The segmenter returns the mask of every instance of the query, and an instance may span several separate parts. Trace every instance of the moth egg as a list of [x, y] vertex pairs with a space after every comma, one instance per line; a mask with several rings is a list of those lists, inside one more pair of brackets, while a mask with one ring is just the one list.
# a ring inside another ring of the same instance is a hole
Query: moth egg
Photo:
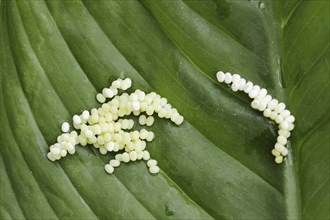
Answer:
[[60, 154], [63, 158], [64, 157], [67, 155], [67, 151], [65, 150], [61, 150]]
[[110, 88], [114, 94], [115, 97], [118, 93], [118, 89], [114, 88], [111, 86], [110, 87]]
[[260, 104], [259, 100], [254, 100], [251, 102], [251, 106], [253, 109], [257, 109], [258, 108]]
[[114, 81], [113, 81], [111, 85], [112, 87], [117, 89], [120, 88], [121, 84], [121, 81], [120, 80], [116, 80]]
[[92, 124], [95, 124], [99, 122], [99, 118], [98, 114], [93, 114], [93, 116], [92, 114], [90, 118], [89, 118]]
[[70, 127], [69, 123], [68, 122], [64, 122], [63, 124], [62, 122], [61, 128], [62, 132], [67, 133], [69, 131]]
[[163, 108], [159, 111], [158, 115], [160, 118], [164, 118], [167, 112], [168, 111], [164, 108]]
[[125, 151], [122, 155], [122, 161], [126, 163], [130, 161], [130, 158], [128, 153], [126, 152]]
[[115, 96], [117, 97], [113, 97], [115, 98], [113, 99], [109, 102], [110, 106], [119, 107], [119, 103], [120, 105], [119, 100], [119, 96]]
[[58, 148], [52, 148], [50, 151], [53, 156], [55, 155], [59, 155], [61, 150]]
[[138, 131], [134, 131], [130, 133], [132, 141], [133, 140], [138, 140], [140, 137], [140, 133]]
[[272, 111], [270, 117], [272, 120], [275, 120], [278, 114], [274, 111]]
[[246, 83], [246, 80], [243, 78], [241, 78], [239, 82], [239, 91], [243, 91], [245, 87]]
[[134, 125], [134, 121], [131, 119], [129, 119], [129, 122], [128, 129], [132, 129]]
[[170, 120], [173, 122], [177, 121], [179, 117], [180, 116], [178, 112], [174, 112], [171, 117]]
[[99, 150], [102, 155], [104, 155], [108, 152], [106, 148], [102, 147], [99, 147]]
[[149, 172], [152, 174], [156, 174], [159, 173], [160, 169], [158, 166], [153, 166], [149, 168]]
[[267, 90], [264, 88], [260, 89], [260, 90], [257, 97], [262, 98], [266, 96], [267, 94]]
[[258, 108], [259, 111], [264, 111], [266, 109], [267, 105], [265, 102], [261, 101]]
[[118, 143], [122, 142], [122, 138], [123, 139], [121, 134], [117, 133], [114, 135], [115, 142], [116, 141]]
[[288, 130], [289, 126], [289, 123], [287, 121], [283, 121], [282, 123], [281, 121], [279, 128], [282, 130]]
[[252, 89], [248, 94], [250, 98], [254, 98], [257, 97], [259, 91], [256, 89]]
[[73, 131], [69, 133], [69, 137], [72, 138], [77, 138], [78, 136], [78, 135], [77, 131]]
[[68, 153], [72, 155], [73, 154], [75, 153], [75, 148], [74, 148], [70, 150], [68, 150]]
[[[155, 103], [150, 106], [154, 112], [158, 113], [163, 107], [158, 103]], [[149, 113], [149, 115], [153, 115], [151, 114]]]
[[139, 140], [135, 142], [135, 150], [138, 154], [138, 152], [142, 152], [142, 148], [141, 141]]
[[268, 104], [272, 99], [272, 96], [268, 95], [266, 95], [266, 96], [262, 98], [262, 102], [264, 102], [267, 106]]
[[181, 125], [183, 123], [184, 119], [184, 117], [180, 115], [175, 122], [176, 125]]
[[147, 138], [148, 134], [148, 131], [145, 129], [141, 129], [140, 131], [140, 135], [139, 133], [141, 139], [143, 139], [143, 140]]
[[66, 143], [65, 145], [65, 149], [68, 151], [72, 151], [74, 149], [74, 145], [70, 143]]
[[61, 158], [60, 154], [58, 155], [52, 155], [52, 156], [55, 160], [59, 160]]
[[131, 101], [138, 101], [138, 95], [134, 93], [131, 93], [129, 98], [130, 98]]
[[248, 94], [252, 89], [253, 87], [253, 83], [252, 82], [248, 82], [245, 84], [244, 91], [244, 92]]
[[97, 143], [101, 145], [104, 145], [104, 140], [103, 136], [98, 136], [97, 139]]
[[88, 120], [88, 119], [90, 115], [89, 111], [85, 110], [82, 112], [82, 119], [84, 120]]
[[112, 98], [114, 95], [114, 91], [113, 90], [109, 88], [105, 88], [102, 92], [102, 93], [105, 98]]
[[110, 107], [110, 111], [112, 115], [113, 119], [113, 121], [115, 116], [118, 112], [118, 107], [113, 105], [113, 106]]
[[148, 95], [147, 94], [145, 98], [145, 102], [148, 106], [149, 105], [152, 103], [152, 99], [149, 94]]
[[110, 160], [109, 164], [113, 167], [119, 167], [120, 165], [120, 161], [119, 161], [115, 159], [116, 160]]
[[231, 86], [232, 91], [237, 92], [239, 89], [239, 84], [236, 82], [234, 82]]
[[56, 160], [52, 155], [50, 152], [48, 154], [47, 152], [47, 157], [50, 161], [54, 162]]
[[284, 109], [285, 110], [286, 105], [283, 103], [278, 103], [275, 108], [275, 110], [277, 113], [281, 113]]
[[232, 77], [232, 82], [234, 83], [238, 83], [240, 81], [241, 77], [239, 74], [233, 74]]
[[252, 89], [253, 90], [254, 90], [258, 91], [258, 95], [261, 88], [259, 87], [261, 86], [256, 85], [254, 85]]
[[129, 153], [129, 157], [131, 161], [136, 161], [137, 157], [137, 155], [136, 151], [132, 151]]
[[141, 160], [143, 157], [143, 152], [141, 151], [142, 152], [137, 152], [137, 160]]
[[166, 110], [171, 110], [172, 109], [172, 105], [167, 103], [164, 107], [165, 110], [168, 111]]
[[129, 88], [132, 86], [132, 80], [129, 78], [127, 78], [123, 81], [126, 83], [128, 89]]
[[114, 147], [113, 151], [116, 152], [118, 152], [120, 150], [120, 146], [119, 143], [115, 142], [114, 143]]
[[114, 166], [113, 168], [110, 164], [106, 164], [104, 168], [105, 168], [105, 170], [108, 174], [112, 174], [114, 171]]
[[290, 115], [286, 117], [285, 120], [290, 123], [293, 123], [295, 121], [295, 117], [291, 115]]
[[271, 151], [272, 155], [276, 157], [281, 155], [281, 154], [278, 150], [274, 149]]
[[145, 107], [146, 114], [148, 115], [152, 115], [154, 112], [154, 108], [150, 105], [149, 105]]
[[129, 125], [129, 120], [125, 119], [124, 119], [121, 124], [122, 129], [128, 129]]
[[275, 118], [275, 122], [278, 124], [281, 124], [279, 123], [283, 122], [284, 118], [280, 115], [279, 115]]
[[102, 107], [101, 107], [105, 113], [109, 112], [110, 109], [110, 105], [107, 103], [102, 104]]
[[273, 99], [268, 103], [268, 107], [270, 110], [274, 110], [278, 103], [278, 100], [277, 99]]
[[128, 89], [129, 88], [127, 83], [124, 81], [123, 80], [119, 89], [123, 90], [124, 91]]
[[150, 92], [149, 95], [151, 98], [152, 99], [154, 99], [155, 98], [157, 94], [154, 92]]
[[225, 72], [225, 83], [230, 84], [232, 81], [232, 77], [231, 73], [227, 72], [226, 74]]
[[114, 131], [114, 123], [112, 122], [107, 124], [108, 126], [108, 132], [113, 133]]
[[102, 132], [101, 128], [99, 124], [97, 124], [93, 126], [93, 129], [94, 133], [98, 135], [102, 133]]
[[97, 139], [94, 135], [92, 136], [88, 139], [90, 144], [95, 144], [97, 141]]
[[219, 71], [216, 73], [216, 77], [219, 82], [224, 82], [225, 80], [225, 73], [221, 72], [223, 71]]
[[87, 138], [90, 138], [94, 135], [92, 131], [88, 130], [86, 130], [85, 133], [84, 133]]
[[121, 123], [117, 122], [115, 122], [114, 127], [114, 131], [119, 132], [121, 129]]
[[98, 101], [100, 103], [104, 103], [106, 99], [103, 94], [99, 93], [96, 95], [97, 102]]
[[288, 149], [285, 147], [284, 147], [281, 153], [283, 156], [287, 156], [288, 154]]
[[92, 108], [91, 111], [91, 115], [97, 115], [98, 114], [98, 110], [96, 108]]
[[147, 151], [143, 151], [143, 160], [144, 160], [148, 161], [150, 158], [150, 153]]
[[128, 142], [126, 145], [126, 150], [127, 152], [132, 151], [135, 149], [135, 144], [132, 142]]
[[156, 166], [157, 165], [157, 161], [153, 159], [151, 159], [147, 161], [147, 166], [149, 167]]
[[145, 95], [146, 97], [145, 92], [141, 91], [138, 95], [139, 99], [139, 101], [144, 101], [145, 99]]
[[76, 124], [81, 124], [81, 120], [80, 116], [76, 115], [74, 115], [73, 118], [73, 123]]
[[87, 139], [85, 137], [81, 136], [79, 136], [78, 139], [78, 143], [83, 146], [86, 146], [87, 144]]
[[274, 147], [277, 151], [282, 152], [282, 151], [284, 147], [282, 144], [278, 143], [276, 143]]
[[70, 135], [66, 133], [64, 133], [60, 136], [62, 136], [62, 140], [65, 142], [69, 141], [70, 137]]
[[281, 164], [283, 161], [283, 156], [276, 156], [275, 158], [275, 162], [278, 164]]
[[145, 115], [141, 115], [139, 118], [139, 120], [138, 120], [140, 125], [145, 125], [146, 123], [146, 116]]
[[148, 131], [148, 135], [146, 139], [149, 143], [150, 142], [154, 139], [154, 133], [150, 131], [149, 133]]
[[152, 126], [154, 122], [154, 117], [150, 116], [147, 118], [146, 119], [146, 125], [148, 126]]
[[133, 101], [132, 104], [132, 108], [135, 112], [136, 111], [140, 110], [140, 102], [136, 101]]
[[145, 150], [146, 146], [146, 142], [145, 141], [141, 141], [141, 149], [142, 151]]
[[115, 157], [116, 160], [120, 162], [122, 161], [122, 154], [116, 154]]
[[130, 142], [131, 141], [131, 137], [130, 134], [125, 132], [122, 136], [122, 140], [123, 138], [122, 142], [126, 144]]
[[283, 118], [285, 118], [289, 116], [291, 114], [289, 110], [286, 109], [284, 110], [280, 113]]
[[268, 118], [268, 116], [269, 118], [271, 114], [271, 110], [267, 108], [267, 109], [264, 110], [263, 115]]
[[286, 130], [291, 131], [294, 129], [294, 125], [291, 123], [289, 123], [288, 128], [288, 129]]
[[106, 123], [102, 123], [101, 125], [100, 123], [101, 133], [106, 133], [109, 129], [108, 125]]
[[281, 130], [281, 128], [278, 132], [278, 134], [283, 136], [287, 138], [290, 137], [291, 133], [287, 130]]
[[162, 107], [166, 105], [168, 102], [166, 98], [161, 98], [160, 101], [160, 103], [159, 103]]
[[285, 136], [280, 135], [279, 137], [278, 135], [277, 142], [283, 145], [285, 145], [287, 142], [287, 138], [283, 137]]

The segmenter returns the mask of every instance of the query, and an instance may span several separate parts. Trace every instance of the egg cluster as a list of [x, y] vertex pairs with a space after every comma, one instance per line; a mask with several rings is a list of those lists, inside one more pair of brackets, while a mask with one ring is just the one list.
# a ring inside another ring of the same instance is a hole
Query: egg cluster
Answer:
[[286, 145], [293, 129], [294, 129], [294, 125], [295, 117], [291, 115], [290, 111], [286, 109], [286, 105], [269, 95], [266, 89], [252, 83], [243, 78], [238, 74], [225, 73], [221, 71], [216, 73], [217, 80], [220, 82], [223, 82], [231, 86], [231, 88], [234, 92], [239, 91], [244, 91], [253, 100], [251, 103], [251, 107], [262, 112], [265, 117], [274, 120], [279, 126], [277, 141], [274, 148], [271, 152], [275, 157], [275, 162], [279, 164], [283, 162], [283, 158], [288, 154], [288, 150], [286, 147]]
[[103, 105], [98, 108], [94, 108], [89, 111], [85, 110], [79, 115], [74, 115], [72, 119], [74, 128], [78, 131], [69, 132], [70, 128], [69, 122], [64, 122], [61, 127], [63, 133], [57, 139], [57, 143], [50, 146], [50, 151], [47, 155], [49, 160], [54, 161], [66, 156], [68, 154], [74, 154], [76, 145], [86, 146], [88, 144], [92, 145], [99, 150], [100, 154], [106, 154], [109, 152], [116, 152], [115, 158], [105, 165], [105, 171], [110, 174], [114, 173], [114, 168], [119, 167], [121, 163], [127, 163], [131, 161], [142, 160], [147, 161], [149, 172], [155, 174], [159, 172], [159, 168], [157, 165], [157, 161], [150, 158], [150, 153], [146, 150], [147, 142], [151, 142], [154, 138], [154, 133], [145, 129], [130, 131], [134, 125], [134, 120], [127, 118], [122, 118], [130, 115], [139, 116], [138, 121], [140, 125], [152, 126], [155, 118], [151, 115], [157, 114], [159, 118], [164, 118], [169, 119], [177, 125], [183, 124], [184, 117], [180, 115], [176, 109], [171, 106], [166, 99], [153, 92], [147, 94], [139, 89], [130, 94], [125, 92], [119, 95], [118, 94], [120, 90], [124, 91], [130, 88], [132, 84], [131, 79], [127, 78], [123, 80], [121, 79], [114, 80], [109, 88], [104, 88], [101, 93], [96, 94], [97, 101]]

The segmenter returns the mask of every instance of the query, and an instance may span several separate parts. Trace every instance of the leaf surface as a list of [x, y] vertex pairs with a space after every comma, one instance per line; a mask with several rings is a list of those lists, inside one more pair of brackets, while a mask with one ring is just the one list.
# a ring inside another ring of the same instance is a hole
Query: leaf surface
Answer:
[[[329, 219], [329, 211], [329, 5], [329, 1], [228, 1], [224, 0], [142, 1], [13, 1], [0, 1], [1, 15], [1, 161], [1, 219], [54, 219], [58, 218], [81, 219], [273, 219]], [[150, 175], [143, 161], [121, 165], [110, 177], [102, 168], [114, 155], [103, 156], [90, 147], [77, 147], [77, 153], [53, 164], [46, 159], [48, 146], [55, 142], [63, 121], [71, 120], [71, 116], [98, 105], [94, 95], [117, 77], [130, 77], [133, 81], [133, 89], [141, 89], [147, 92], [155, 91], [166, 98], [186, 119], [180, 128], [163, 119], [157, 119], [153, 128], [157, 138], [148, 146], [153, 158], [158, 160], [161, 171], [157, 176]], [[251, 108], [249, 99], [245, 94], [234, 93], [226, 86], [216, 82], [215, 73], [218, 69], [237, 73], [267, 89], [272, 96], [284, 102], [296, 118], [296, 127], [289, 142], [290, 152], [284, 164], [276, 165], [270, 152], [277, 138], [277, 126]]]

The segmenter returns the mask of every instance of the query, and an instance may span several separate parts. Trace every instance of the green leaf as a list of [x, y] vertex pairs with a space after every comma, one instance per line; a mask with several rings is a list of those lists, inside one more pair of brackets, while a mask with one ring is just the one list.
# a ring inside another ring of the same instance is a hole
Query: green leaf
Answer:
[[[232, 1], [226, 0], [144, 1], [51, 1], [0, 0], [1, 76], [1, 196], [0, 219], [117, 219], [329, 219], [329, 17], [329, 1]], [[165, 97], [185, 118], [184, 124], [178, 127], [163, 119], [157, 119], [152, 129], [157, 137], [149, 146], [152, 157], [158, 160], [161, 171], [157, 176], [150, 175], [143, 161], [123, 165], [112, 175], [105, 174], [103, 167], [114, 155], [103, 156], [90, 147], [77, 147], [77, 153], [53, 164], [46, 159], [48, 146], [55, 142], [60, 132], [60, 124], [82, 110], [98, 106], [94, 95], [118, 76], [133, 78], [133, 88], [156, 92]], [[289, 142], [290, 152], [283, 165], [276, 165], [270, 152], [278, 135], [276, 126], [250, 107], [250, 99], [244, 94], [234, 93], [226, 86], [216, 82], [215, 75], [216, 70], [235, 72], [266, 88], [272, 95], [285, 103], [296, 118], [296, 127]]]

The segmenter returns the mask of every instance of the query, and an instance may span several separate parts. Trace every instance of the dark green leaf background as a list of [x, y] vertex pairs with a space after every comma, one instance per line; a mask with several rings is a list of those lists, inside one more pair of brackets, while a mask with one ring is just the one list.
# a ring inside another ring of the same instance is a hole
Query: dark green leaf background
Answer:
[[[37, 0], [1, 0], [0, 4], [1, 24], [1, 152], [0, 156], [1, 174], [0, 219], [108, 219], [113, 218], [134, 219], [329, 219], [329, 1], [315, 1], [291, 0], [286, 1], [172, 0], [119, 1]], [[83, 110], [98, 106], [94, 95], [117, 77], [132, 77], [133, 88], [154, 91], [167, 98], [185, 117], [184, 125], [178, 127], [163, 119], [157, 119], [153, 128], [157, 138], [149, 146], [152, 156], [159, 161], [161, 172], [156, 176], [150, 176], [143, 161], [121, 165], [112, 176], [105, 174], [103, 167], [114, 155], [103, 156], [89, 147], [77, 147], [77, 154], [53, 163], [45, 158], [49, 145], [55, 142], [62, 122]], [[277, 137], [277, 127], [250, 107], [250, 99], [245, 94], [234, 93], [226, 86], [216, 82], [215, 73], [218, 69], [239, 74], [268, 89], [273, 96], [284, 102], [296, 117], [296, 127], [289, 143], [290, 153], [283, 165], [276, 165], [270, 152]]]

